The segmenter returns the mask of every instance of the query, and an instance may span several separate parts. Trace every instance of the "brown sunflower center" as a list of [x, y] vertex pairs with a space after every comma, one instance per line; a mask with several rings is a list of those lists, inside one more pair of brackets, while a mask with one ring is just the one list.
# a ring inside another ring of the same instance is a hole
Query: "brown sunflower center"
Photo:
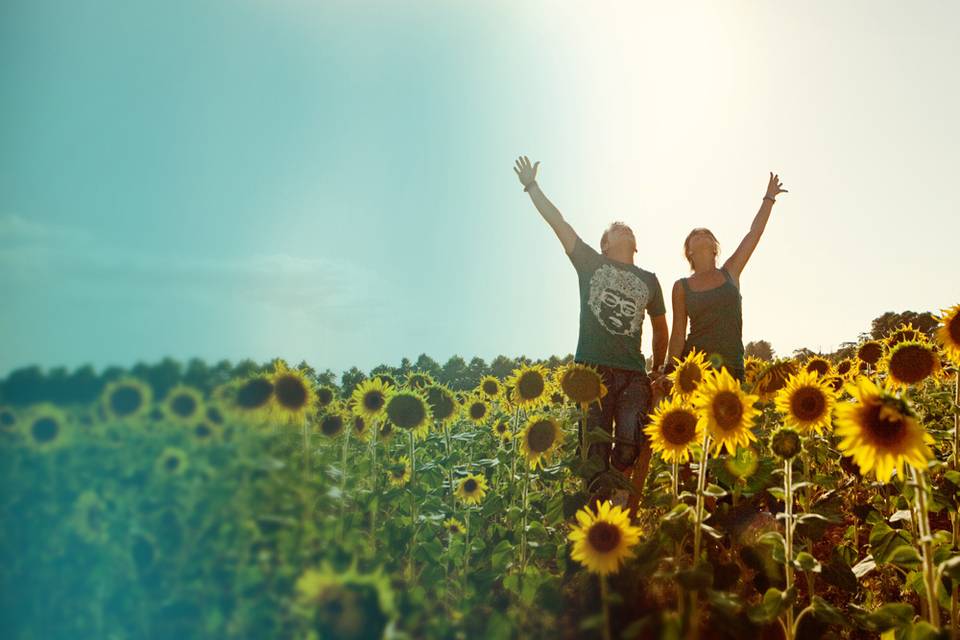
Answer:
[[236, 402], [239, 407], [250, 410], [263, 407], [269, 400], [273, 392], [273, 384], [268, 380], [264, 378], [255, 378], [248, 381], [241, 386], [237, 393]]
[[224, 417], [221, 411], [214, 407], [208, 407], [206, 414], [208, 419], [212, 422], [216, 424], [222, 424], [224, 421]]
[[499, 389], [499, 385], [495, 381], [491, 380], [487, 380], [483, 382], [482, 388], [483, 392], [488, 395], [495, 395]]
[[677, 376], [677, 382], [680, 388], [683, 393], [690, 393], [696, 390], [702, 380], [702, 373], [699, 366], [695, 364], [686, 364], [681, 366]]
[[540, 420], [531, 426], [527, 436], [527, 444], [530, 451], [536, 454], [543, 453], [549, 450], [552, 446], [556, 438], [556, 431], [555, 426], [550, 420]]
[[275, 383], [275, 392], [278, 403], [285, 408], [295, 411], [305, 407], [308, 397], [308, 390], [304, 384], [303, 380], [296, 376], [292, 375], [283, 375], [278, 378]]
[[365, 433], [366, 425], [365, 419], [361, 416], [355, 416], [353, 422], [353, 427], [355, 432], [359, 434]]
[[601, 521], [593, 524], [590, 528], [587, 535], [587, 539], [591, 547], [599, 553], [609, 553], [618, 547], [622, 536], [619, 527], [607, 522]]
[[807, 363], [806, 368], [807, 371], [815, 373], [821, 376], [826, 374], [829, 370], [829, 364], [826, 360], [820, 359], [813, 359]]
[[960, 345], [960, 311], [957, 311], [950, 320], [947, 325], [948, 333], [953, 344]]
[[471, 418], [475, 420], [480, 420], [485, 416], [487, 412], [487, 408], [485, 403], [481, 402], [475, 402], [470, 405], [469, 411]]
[[908, 344], [898, 348], [890, 355], [889, 369], [890, 375], [901, 382], [912, 384], [923, 380], [932, 373], [935, 365], [935, 355], [931, 349], [919, 344]]
[[201, 439], [205, 439], [212, 435], [212, 431], [208, 425], [204, 424], [200, 424], [195, 427], [194, 432], [197, 438]]
[[538, 372], [530, 371], [523, 374], [517, 382], [517, 391], [521, 398], [525, 400], [533, 400], [537, 398], [544, 392], [545, 386], [545, 382], [542, 376]]
[[39, 443], [46, 443], [52, 441], [57, 437], [60, 428], [59, 424], [54, 418], [48, 417], [42, 417], [33, 422], [31, 429], [31, 433], [34, 440]]
[[166, 458], [164, 462], [164, 469], [170, 472], [176, 471], [180, 466], [181, 462], [179, 457], [171, 455]]
[[743, 413], [743, 407], [737, 394], [731, 391], [724, 390], [716, 394], [712, 404], [713, 412], [718, 426], [725, 431], [734, 429], [740, 424]]
[[697, 417], [689, 411], [683, 410], [676, 410], [670, 412], [664, 416], [662, 424], [661, 431], [664, 440], [673, 445], [681, 446], [689, 444], [693, 440], [696, 431]]
[[119, 417], [126, 417], [136, 412], [141, 406], [143, 402], [143, 398], [139, 389], [133, 386], [128, 386], [124, 385], [117, 388], [110, 396], [109, 400], [112, 411]]
[[844, 360], [837, 364], [837, 372], [842, 376], [848, 374], [852, 367], [852, 362], [849, 360]]
[[497, 424], [496, 429], [497, 433], [499, 434], [503, 434], [507, 432], [509, 427], [508, 428], [508, 424], [504, 421], [502, 421]]
[[427, 400], [431, 407], [434, 417], [438, 420], [445, 420], [453, 414], [455, 407], [453, 399], [448, 393], [444, 393], [443, 389], [439, 387], [431, 387], [427, 389]]
[[871, 365], [875, 365], [883, 355], [883, 348], [879, 343], [873, 342], [868, 342], [861, 346], [858, 352], [858, 357], [863, 361]]
[[465, 493], [469, 494], [473, 494], [478, 488], [478, 482], [473, 478], [468, 478], [463, 485], [463, 489]]
[[186, 393], [182, 393], [175, 396], [172, 400], [170, 405], [173, 413], [180, 417], [190, 417], [197, 411], [197, 403], [194, 397]]
[[576, 402], [591, 402], [599, 398], [601, 390], [599, 376], [592, 371], [584, 369], [573, 369], [566, 374], [561, 381], [561, 385], [565, 393]]
[[333, 401], [333, 394], [332, 390], [326, 387], [321, 387], [317, 392], [317, 396], [320, 406], [325, 406]]
[[412, 429], [421, 425], [426, 418], [426, 408], [423, 402], [415, 396], [411, 395], [396, 395], [390, 401], [387, 406], [387, 414], [390, 420], [399, 427], [405, 429]]
[[794, 392], [790, 399], [790, 404], [791, 412], [799, 421], [813, 421], [822, 417], [826, 409], [827, 404], [826, 398], [820, 389], [808, 386], [802, 387]]
[[379, 411], [384, 405], [386, 400], [384, 394], [378, 390], [372, 390], [363, 395], [363, 404], [366, 409], [370, 411]]
[[874, 402], [866, 405], [862, 411], [862, 427], [870, 439], [875, 443], [888, 448], [893, 448], [902, 442], [907, 432], [907, 423], [901, 413], [895, 410], [889, 411], [882, 417], [881, 413], [884, 405], [878, 402]]
[[332, 414], [324, 417], [321, 423], [321, 431], [324, 435], [333, 436], [339, 433], [343, 427], [343, 417], [337, 414]]
[[398, 463], [399, 464], [394, 464], [391, 468], [391, 474], [393, 478], [398, 480], [404, 478], [406, 470], [406, 466]]

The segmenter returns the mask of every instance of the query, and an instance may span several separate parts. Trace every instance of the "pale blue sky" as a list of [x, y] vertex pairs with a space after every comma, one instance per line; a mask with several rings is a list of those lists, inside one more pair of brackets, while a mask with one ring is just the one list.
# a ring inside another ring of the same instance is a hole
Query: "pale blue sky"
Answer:
[[744, 340], [768, 339], [781, 354], [802, 346], [830, 351], [886, 310], [933, 310], [960, 302], [956, 177], [960, 147], [959, 4], [951, 2], [684, 3], [394, 2], [251, 0], [74, 3], [6, 0], [0, 7], [0, 285], [5, 302], [0, 313], [0, 375], [22, 365], [128, 365], [165, 356], [307, 360], [320, 369], [368, 368], [425, 352], [442, 362], [450, 356], [563, 355], [576, 349], [577, 278], [560, 245], [523, 193], [511, 168], [518, 153], [541, 161], [540, 184], [578, 232], [595, 247], [606, 223], [621, 218], [635, 227], [641, 248], [638, 264], [658, 274], [668, 299], [672, 281], [687, 274], [680, 244], [692, 226], [712, 227], [728, 256], [750, 225], [772, 169], [790, 191], [779, 200], [760, 245], [743, 275]]

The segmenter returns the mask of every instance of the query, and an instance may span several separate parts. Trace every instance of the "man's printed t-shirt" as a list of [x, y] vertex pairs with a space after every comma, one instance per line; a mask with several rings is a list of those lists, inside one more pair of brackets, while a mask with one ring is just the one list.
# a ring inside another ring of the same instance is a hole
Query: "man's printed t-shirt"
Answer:
[[646, 310], [654, 317], [665, 313], [662, 291], [656, 275], [631, 264], [626, 264], [606, 258], [577, 237], [573, 250], [568, 255], [578, 274], [580, 294], [580, 315], [578, 344], [575, 359], [582, 362], [634, 370], [645, 371], [645, 359], [641, 352], [641, 331]]

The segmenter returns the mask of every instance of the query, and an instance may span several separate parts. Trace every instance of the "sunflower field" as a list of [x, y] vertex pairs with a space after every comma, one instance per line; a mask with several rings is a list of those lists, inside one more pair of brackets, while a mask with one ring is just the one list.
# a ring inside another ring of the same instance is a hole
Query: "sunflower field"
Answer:
[[960, 309], [959, 305], [944, 310], [929, 333], [907, 324], [856, 345], [845, 357], [809, 357], [748, 362], [743, 385], [695, 351], [678, 364], [644, 428], [652, 455], [643, 480], [619, 472], [593, 453], [597, 446], [619, 446], [612, 434], [580, 427], [584, 414], [607, 393], [597, 369], [574, 362], [522, 362], [507, 375], [484, 374], [474, 386], [457, 389], [418, 369], [373, 373], [343, 386], [280, 360], [208, 386], [175, 379], [161, 390], [133, 372], [114, 375], [91, 403], [1, 402], [2, 493], [0, 497], [0, 633], [10, 639], [329, 638], [956, 638], [960, 624], [960, 394]]

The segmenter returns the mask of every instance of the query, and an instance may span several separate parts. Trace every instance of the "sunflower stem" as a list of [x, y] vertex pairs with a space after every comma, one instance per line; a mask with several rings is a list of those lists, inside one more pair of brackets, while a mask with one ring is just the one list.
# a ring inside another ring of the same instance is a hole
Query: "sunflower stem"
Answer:
[[517, 446], [517, 433], [519, 429], [519, 420], [520, 410], [518, 406], [515, 412], [515, 416], [512, 433], [513, 453], [511, 465], [510, 484], [510, 495], [511, 505], [512, 507], [515, 496], [514, 486], [516, 474], [516, 464], [518, 455]]
[[521, 559], [520, 559], [521, 573], [525, 570], [527, 559], [527, 528], [528, 506], [528, 498], [529, 470], [524, 467], [524, 478], [522, 490], [522, 518], [521, 541]]
[[466, 598], [470, 559], [471, 544], [470, 535], [471, 530], [470, 525], [470, 514], [471, 510], [468, 506], [465, 510], [465, 538], [466, 548], [464, 554], [464, 563], [462, 575], [462, 594], [463, 598]]
[[[785, 543], [784, 556], [786, 581], [785, 585], [787, 592], [794, 585], [793, 549], [793, 531], [794, 525], [793, 510], [792, 459], [785, 459], [784, 464], [784, 477], [785, 527]], [[792, 639], [794, 632], [794, 611], [792, 604], [786, 608], [786, 620], [787, 640]]]
[[701, 534], [701, 526], [703, 522], [704, 496], [707, 463], [710, 440], [710, 433], [705, 433], [702, 443], [702, 451], [698, 471], [698, 482], [696, 500], [693, 563], [698, 563], [700, 558]]
[[[413, 555], [416, 544], [418, 512], [415, 492], [411, 490], [411, 514], [412, 532], [409, 549], [408, 560], [408, 571], [412, 583], [414, 576], [414, 560]], [[411, 489], [415, 476], [415, 436], [412, 430], [409, 433], [410, 467], [410, 479]]]
[[953, 469], [960, 470], [960, 362], [958, 364], [954, 382], [955, 384], [955, 396], [954, 400], [955, 404], [954, 421], [954, 434], [953, 442], [954, 446]]
[[374, 506], [371, 514], [370, 525], [370, 535], [372, 550], [376, 553], [377, 544], [376, 527], [377, 517], [377, 513], [379, 509], [379, 496], [380, 474], [377, 468], [377, 457], [376, 452], [379, 430], [384, 420], [380, 420], [380, 425], [374, 422], [371, 443], [371, 475], [373, 479], [373, 488], [374, 500], [372, 501]]
[[678, 504], [679, 486], [679, 463], [677, 459], [674, 459], [671, 468], [671, 478], [672, 500], [671, 506], [674, 507]]
[[609, 601], [609, 590], [607, 578], [605, 574], [600, 574], [601, 596], [603, 615], [604, 620], [603, 627], [603, 634], [604, 640], [611, 640]]
[[340, 494], [340, 512], [338, 520], [339, 530], [338, 540], [342, 543], [345, 531], [345, 516], [346, 494], [348, 449], [350, 438], [350, 429], [346, 429], [342, 450], [341, 461]]
[[924, 472], [916, 469], [913, 465], [909, 465], [915, 486], [915, 496], [917, 508], [919, 539], [921, 543], [923, 563], [923, 575], [928, 606], [928, 614], [930, 623], [937, 629], [940, 625], [939, 604], [937, 598], [937, 588], [939, 580], [933, 558], [932, 537], [929, 525], [926, 481]]

